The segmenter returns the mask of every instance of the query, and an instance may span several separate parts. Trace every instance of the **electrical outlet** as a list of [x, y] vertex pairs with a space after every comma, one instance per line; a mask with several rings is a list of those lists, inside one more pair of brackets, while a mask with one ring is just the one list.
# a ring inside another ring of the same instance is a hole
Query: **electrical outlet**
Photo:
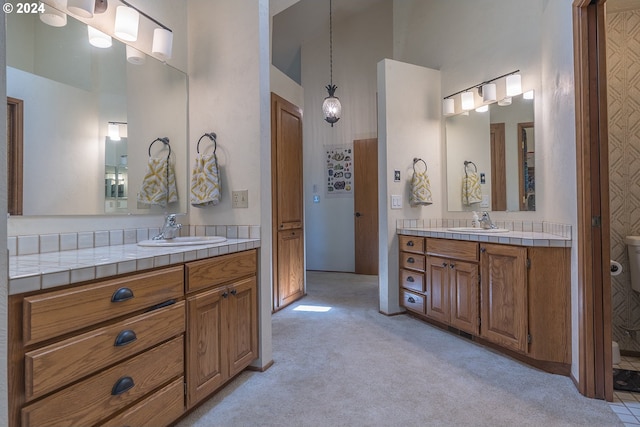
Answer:
[[235, 190], [237, 191], [232, 191], [232, 208], [248, 208], [248, 190]]

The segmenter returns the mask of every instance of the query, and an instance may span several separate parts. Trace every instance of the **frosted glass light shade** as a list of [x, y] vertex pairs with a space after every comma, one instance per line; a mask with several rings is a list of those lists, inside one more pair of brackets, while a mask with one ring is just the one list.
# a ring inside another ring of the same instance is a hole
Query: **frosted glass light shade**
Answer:
[[505, 97], [505, 98], [499, 101], [498, 100], [498, 105], [501, 106], [506, 106], [511, 105], [512, 101], [512, 98], [510, 97]]
[[120, 133], [119, 124], [115, 123], [109, 123], [108, 126], [108, 135], [111, 141], [117, 141], [121, 140]]
[[92, 18], [94, 14], [95, 6], [95, 0], [68, 0], [67, 9], [71, 13], [84, 18]]
[[523, 99], [530, 100], [534, 99], [534, 91], [532, 90], [528, 91], [523, 93]]
[[118, 6], [116, 10], [116, 14], [114, 30], [114, 34], [121, 39], [125, 41], [136, 41], [138, 36], [139, 18], [139, 12], [130, 7], [124, 6]]
[[146, 55], [142, 52], [129, 45], [126, 45], [126, 53], [127, 61], [135, 65], [140, 65], [144, 64], [146, 59]]
[[450, 115], [454, 114], [455, 110], [454, 99], [452, 98], [448, 98], [443, 100], [443, 114], [446, 115]]
[[462, 105], [462, 109], [467, 111], [473, 109], [475, 104], [474, 101], [474, 96], [473, 92], [469, 91], [465, 92], [463, 92], [461, 96]]
[[172, 55], [172, 51], [173, 33], [170, 31], [163, 28], [155, 28], [154, 33], [152, 47], [152, 53], [156, 55], [163, 60], [170, 59]]
[[518, 95], [522, 93], [521, 80], [521, 76], [518, 74], [513, 74], [506, 77], [506, 97], [510, 97]]
[[324, 99], [322, 107], [323, 112], [325, 121], [326, 121], [332, 125], [337, 122], [340, 118], [341, 114], [341, 104], [338, 98], [334, 96], [329, 96]]
[[489, 105], [483, 105], [475, 109], [476, 112], [481, 112], [479, 113], [486, 112], [489, 110]]
[[44, 3], [40, 2], [41, 7], [42, 5], [43, 12], [39, 13], [39, 17], [41, 21], [48, 25], [55, 27], [64, 27], [67, 23], [67, 17], [66, 13], [62, 12], [66, 7], [66, 0], [60, 1], [55, 3], [57, 8], [52, 7]]
[[112, 43], [112, 37], [90, 26], [87, 26], [88, 30], [88, 35], [90, 44], [96, 47], [101, 48], [107, 48], [111, 47]]
[[495, 83], [489, 83], [482, 86], [482, 91], [483, 101], [484, 103], [488, 103], [495, 102], [497, 99], [497, 88]]

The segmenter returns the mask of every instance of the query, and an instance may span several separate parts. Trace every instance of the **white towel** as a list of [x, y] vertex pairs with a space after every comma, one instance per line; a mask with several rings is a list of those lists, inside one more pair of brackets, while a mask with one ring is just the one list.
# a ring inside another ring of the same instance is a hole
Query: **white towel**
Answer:
[[418, 172], [414, 171], [412, 178], [411, 184], [410, 199], [410, 204], [414, 206], [424, 205], [428, 205], [432, 204], [432, 194], [430, 186], [430, 181], [428, 176], [426, 172]]
[[175, 174], [173, 165], [169, 158], [155, 158], [149, 157], [146, 171], [137, 200], [142, 203], [152, 205], [156, 205], [164, 207], [171, 203], [176, 202], [178, 199]]
[[464, 176], [462, 180], [462, 200], [463, 204], [468, 206], [475, 203], [480, 203], [482, 200], [482, 192], [480, 184], [480, 178], [477, 172], [470, 171], [466, 171]]
[[220, 200], [220, 183], [219, 170], [215, 153], [208, 155], [197, 155], [194, 166], [192, 170], [190, 204], [195, 207], [204, 207], [218, 204]]

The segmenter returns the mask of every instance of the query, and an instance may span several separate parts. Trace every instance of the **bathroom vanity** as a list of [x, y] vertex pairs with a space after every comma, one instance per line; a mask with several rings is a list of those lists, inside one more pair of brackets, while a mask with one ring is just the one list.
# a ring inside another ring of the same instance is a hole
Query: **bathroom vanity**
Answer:
[[570, 249], [567, 240], [540, 233], [536, 237], [526, 233], [504, 233], [500, 237], [477, 233], [453, 233], [443, 230], [421, 231], [401, 230], [399, 237], [400, 303], [409, 313], [425, 321], [501, 351], [524, 362], [553, 373], [569, 375], [571, 359], [570, 334]]
[[168, 259], [181, 261], [159, 265], [140, 263], [142, 270], [27, 292], [13, 291], [9, 298], [9, 402], [11, 426], [78, 426], [169, 425], [199, 403], [208, 398], [258, 357], [257, 245], [254, 241], [239, 243], [239, 239], [216, 245], [174, 248], [142, 248], [136, 245], [123, 245], [140, 254], [138, 261], [153, 259], [159, 264]]

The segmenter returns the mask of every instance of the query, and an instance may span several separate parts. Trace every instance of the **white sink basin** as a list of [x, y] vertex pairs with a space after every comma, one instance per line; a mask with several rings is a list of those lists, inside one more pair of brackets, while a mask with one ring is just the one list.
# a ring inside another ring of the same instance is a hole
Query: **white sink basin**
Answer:
[[457, 227], [453, 228], [448, 228], [448, 231], [450, 231], [462, 233], [503, 233], [511, 231], [509, 229], [501, 228], [488, 229], [468, 227]]
[[227, 240], [225, 237], [217, 236], [184, 236], [166, 240], [164, 239], [155, 240], [151, 239], [138, 242], [138, 246], [160, 247], [179, 246], [200, 245], [221, 243]]

